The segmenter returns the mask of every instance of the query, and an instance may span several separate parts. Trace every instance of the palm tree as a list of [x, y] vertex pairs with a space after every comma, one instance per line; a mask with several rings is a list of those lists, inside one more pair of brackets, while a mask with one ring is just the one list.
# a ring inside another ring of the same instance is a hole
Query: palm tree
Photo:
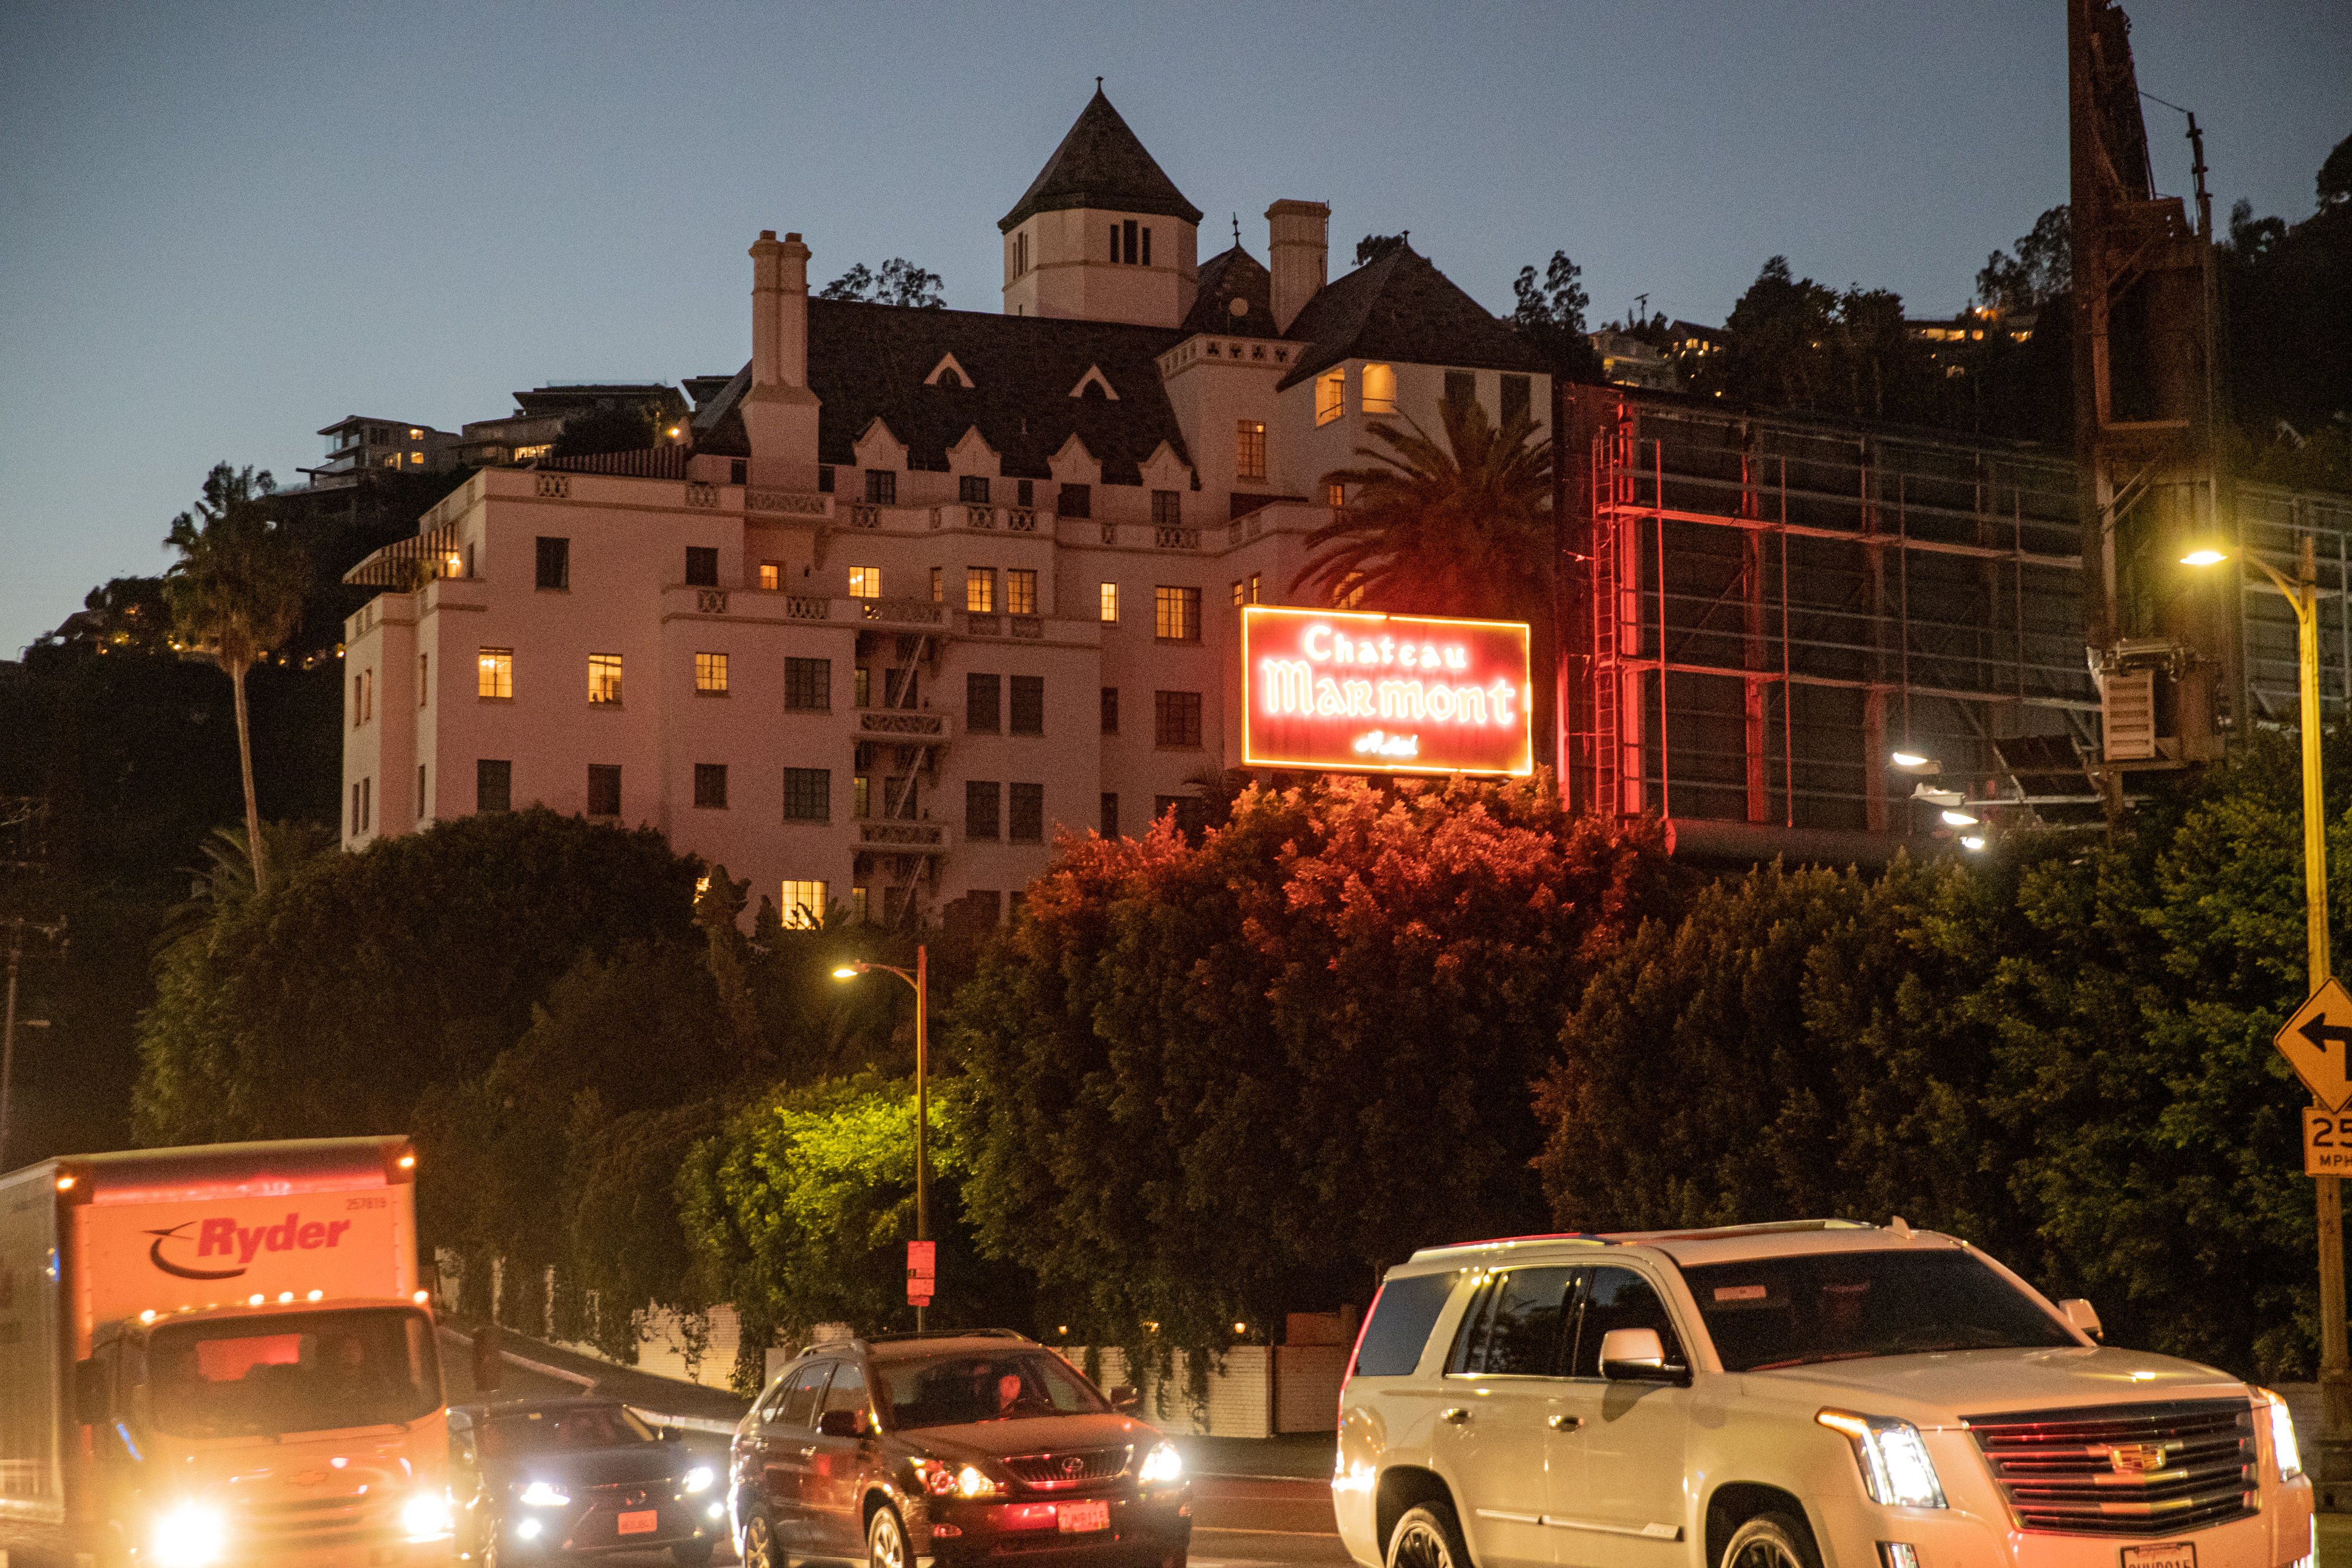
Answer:
[[268, 892], [268, 873], [254, 777], [246, 678], [250, 667], [291, 633], [300, 616], [308, 571], [300, 553], [265, 512], [276, 484], [269, 474], [222, 463], [208, 474], [198, 506], [173, 519], [166, 542], [181, 555], [165, 577], [175, 636], [185, 646], [210, 652], [232, 679], [247, 824], [255, 892]]

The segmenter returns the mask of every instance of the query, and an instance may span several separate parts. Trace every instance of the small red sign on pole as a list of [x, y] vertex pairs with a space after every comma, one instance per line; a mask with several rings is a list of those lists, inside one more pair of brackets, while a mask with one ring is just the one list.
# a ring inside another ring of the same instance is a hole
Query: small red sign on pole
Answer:
[[911, 1305], [927, 1306], [935, 1295], [936, 1266], [936, 1242], [931, 1240], [910, 1240], [908, 1244], [907, 1270], [908, 1300]]

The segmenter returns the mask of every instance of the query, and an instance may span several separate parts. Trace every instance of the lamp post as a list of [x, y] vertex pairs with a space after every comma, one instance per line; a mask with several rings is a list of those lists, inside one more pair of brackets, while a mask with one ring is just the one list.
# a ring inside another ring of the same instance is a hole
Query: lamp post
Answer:
[[[2301, 535], [2297, 579], [2293, 581], [2257, 557], [2249, 556], [2295, 611], [2298, 634], [2298, 669], [2308, 990], [2315, 994], [2330, 977], [2322, 767], [2316, 570], [2311, 534]], [[2315, 1176], [2322, 1347], [2323, 1440], [2332, 1445], [2352, 1440], [2352, 1352], [2348, 1352], [2340, 1177]], [[2181, 557], [2183, 565], [2206, 568], [2228, 560], [2226, 551], [2204, 547]]]
[[[832, 970], [834, 979], [847, 980], [875, 970], [894, 975], [908, 984], [915, 993], [916, 1099], [915, 1148], [916, 1196], [916, 1240], [929, 1240], [928, 1198], [927, 946], [918, 945], [914, 969], [856, 960]], [[918, 1330], [922, 1329], [925, 1309], [918, 1304], [916, 1311]]]

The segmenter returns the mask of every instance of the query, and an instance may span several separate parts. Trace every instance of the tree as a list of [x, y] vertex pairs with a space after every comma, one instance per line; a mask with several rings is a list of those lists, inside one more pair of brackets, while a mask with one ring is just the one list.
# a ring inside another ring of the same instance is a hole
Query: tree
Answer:
[[1555, 252], [1539, 284], [1533, 266], [1523, 267], [1513, 283], [1516, 305], [1508, 323], [1533, 350], [1541, 356], [1556, 378], [1596, 383], [1602, 380], [1599, 357], [1588, 336], [1584, 312], [1591, 299], [1580, 281], [1581, 269], [1562, 250]]
[[2065, 204], [2043, 211], [2030, 232], [2017, 240], [2013, 257], [1998, 249], [1989, 255], [1986, 265], [1978, 274], [1977, 297], [1979, 305], [2005, 313], [2041, 309], [2071, 291], [2072, 282], [2071, 212]]
[[820, 298], [868, 302], [903, 308], [944, 308], [943, 277], [900, 257], [892, 257], [874, 269], [860, 262], [819, 291]]
[[662, 410], [650, 401], [604, 404], [567, 416], [552, 445], [551, 456], [561, 458], [645, 450], [655, 444]]
[[1360, 240], [1355, 250], [1355, 264], [1359, 268], [1408, 244], [1408, 234], [1402, 233], [1391, 235], [1368, 234]]
[[254, 778], [246, 676], [255, 664], [290, 635], [299, 620], [308, 567], [268, 515], [267, 502], [276, 485], [270, 474], [221, 463], [208, 474], [198, 506], [175, 518], [165, 542], [181, 554], [165, 579], [174, 632], [182, 643], [211, 653], [231, 679], [248, 841], [252, 848], [256, 888], [267, 893], [270, 882]]

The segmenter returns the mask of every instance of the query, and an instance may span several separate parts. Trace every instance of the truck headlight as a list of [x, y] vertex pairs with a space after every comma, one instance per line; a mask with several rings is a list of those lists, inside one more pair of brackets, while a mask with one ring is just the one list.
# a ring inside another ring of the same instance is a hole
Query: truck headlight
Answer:
[[533, 1480], [527, 1484], [520, 1494], [520, 1500], [524, 1506], [544, 1508], [567, 1506], [571, 1500], [567, 1493], [556, 1485], [545, 1480]]
[[421, 1490], [411, 1495], [402, 1506], [401, 1527], [411, 1542], [435, 1540], [451, 1533], [453, 1511], [446, 1492]]
[[2268, 1406], [2273, 1450], [2277, 1469], [2282, 1479], [2288, 1479], [2303, 1473], [2299, 1446], [2289, 1408], [2282, 1396], [2269, 1389], [2257, 1387], [2254, 1391], [2258, 1399]]
[[1146, 1485], [1174, 1483], [1182, 1478], [1182, 1463], [1181, 1455], [1172, 1444], [1163, 1441], [1148, 1453], [1138, 1472], [1140, 1482]]
[[152, 1554], [159, 1568], [210, 1568], [226, 1559], [227, 1521], [224, 1511], [215, 1505], [192, 1500], [173, 1505], [158, 1518], [152, 1531]]
[[1948, 1506], [1919, 1430], [1908, 1422], [1894, 1418], [1872, 1417], [1825, 1408], [1816, 1415], [1818, 1423], [1846, 1437], [1852, 1444], [1870, 1498], [1883, 1506], [1941, 1508]]
[[714, 1474], [711, 1469], [706, 1466], [697, 1466], [687, 1472], [682, 1482], [682, 1490], [688, 1494], [698, 1494], [708, 1490], [713, 1482]]

